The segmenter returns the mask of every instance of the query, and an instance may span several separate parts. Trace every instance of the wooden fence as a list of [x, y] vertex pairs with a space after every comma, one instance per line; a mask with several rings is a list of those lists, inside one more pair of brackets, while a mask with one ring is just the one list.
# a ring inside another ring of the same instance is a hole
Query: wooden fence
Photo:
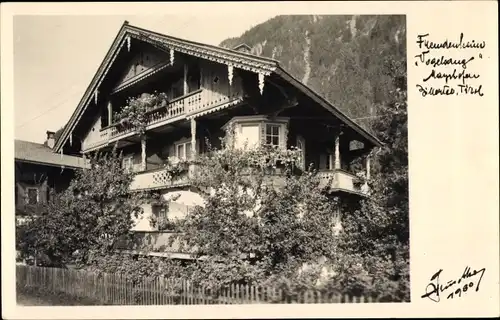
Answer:
[[42, 292], [62, 293], [79, 298], [90, 299], [106, 305], [184, 305], [207, 304], [240, 304], [273, 303], [354, 303], [377, 302], [370, 297], [352, 297], [345, 295], [331, 294], [314, 290], [309, 290], [295, 294], [287, 294], [280, 289], [269, 287], [242, 285], [231, 285], [213, 292], [207, 288], [192, 285], [189, 281], [175, 279], [157, 278], [146, 278], [135, 284], [124, 276], [119, 274], [100, 274], [82, 270], [38, 267], [23, 265], [16, 265], [16, 282], [18, 287], [40, 290]]

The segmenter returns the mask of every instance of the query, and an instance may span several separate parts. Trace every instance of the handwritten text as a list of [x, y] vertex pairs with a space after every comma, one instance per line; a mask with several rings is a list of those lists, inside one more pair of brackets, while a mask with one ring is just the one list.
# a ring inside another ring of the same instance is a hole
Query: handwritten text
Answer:
[[483, 58], [483, 54], [482, 49], [486, 48], [486, 42], [473, 39], [467, 40], [462, 32], [455, 42], [447, 39], [443, 41], [435, 41], [431, 40], [430, 34], [418, 34], [416, 43], [420, 53], [415, 56], [415, 65], [423, 69], [424, 76], [420, 78], [416, 86], [420, 94], [424, 97], [458, 95], [470, 95], [483, 96], [484, 94], [481, 82], [481, 74], [477, 71], [471, 70], [475, 63]]
[[486, 269], [484, 268], [477, 270], [473, 270], [467, 266], [464, 271], [461, 277], [455, 280], [451, 280], [446, 282], [441, 282], [440, 276], [443, 270], [439, 270], [431, 276], [429, 284], [425, 287], [425, 293], [420, 298], [427, 298], [435, 302], [439, 302], [441, 298], [441, 294], [447, 298], [445, 299], [453, 299], [456, 297], [460, 298], [464, 294], [471, 290], [479, 291], [481, 281]]

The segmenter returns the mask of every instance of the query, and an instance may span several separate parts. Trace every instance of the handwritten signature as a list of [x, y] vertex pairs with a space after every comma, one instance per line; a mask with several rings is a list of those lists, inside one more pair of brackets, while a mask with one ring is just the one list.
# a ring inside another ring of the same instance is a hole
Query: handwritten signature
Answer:
[[[430, 279], [430, 283], [426, 286], [425, 293], [420, 298], [428, 298], [435, 302], [440, 302], [440, 294], [447, 294], [447, 299], [452, 299], [457, 296], [460, 297], [465, 293], [470, 290], [475, 286], [475, 292], [479, 291], [480, 284], [486, 269], [484, 268], [472, 271], [470, 267], [467, 266], [462, 275], [458, 280], [451, 280], [447, 282], [444, 285], [440, 283], [440, 276], [443, 270], [441, 269], [435, 273], [433, 275]], [[478, 282], [473, 282], [475, 276], [479, 275], [479, 279], [475, 278]]]

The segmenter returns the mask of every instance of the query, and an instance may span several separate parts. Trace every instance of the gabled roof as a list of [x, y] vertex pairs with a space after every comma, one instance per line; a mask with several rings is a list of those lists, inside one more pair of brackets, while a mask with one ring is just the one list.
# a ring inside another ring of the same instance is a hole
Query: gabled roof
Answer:
[[15, 161], [27, 162], [36, 164], [52, 166], [63, 166], [69, 168], [83, 168], [85, 167], [83, 158], [78, 157], [58, 154], [54, 153], [52, 149], [42, 144], [16, 139], [15, 142]]
[[241, 53], [241, 49], [245, 49], [249, 52], [253, 49], [248, 45], [245, 43], [241, 43], [243, 44], [240, 44], [232, 48], [233, 50], [240, 51]]
[[172, 50], [219, 63], [229, 64], [237, 68], [267, 75], [274, 73], [280, 76], [315, 101], [331, 112], [357, 132], [375, 145], [383, 145], [378, 139], [350, 119], [342, 112], [325, 99], [284, 70], [276, 60], [239, 51], [177, 38], [155, 32], [130, 25], [125, 21], [88, 87], [66, 126], [54, 145], [54, 151], [59, 152], [66, 142], [71, 132], [79, 120], [93, 96], [98, 90], [100, 85], [119, 52], [129, 44], [130, 38], [138, 39], [151, 44], [159, 49], [167, 51]]

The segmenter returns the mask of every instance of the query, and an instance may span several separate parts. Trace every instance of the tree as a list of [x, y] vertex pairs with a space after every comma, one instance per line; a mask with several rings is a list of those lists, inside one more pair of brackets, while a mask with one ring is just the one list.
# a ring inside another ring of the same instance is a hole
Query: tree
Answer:
[[360, 210], [345, 214], [342, 221], [344, 230], [339, 239], [339, 247], [340, 251], [338, 268], [339, 272], [332, 282], [335, 286], [343, 288], [347, 294], [373, 294], [379, 296], [382, 300], [393, 301], [409, 300], [409, 221], [407, 111], [406, 72], [404, 61], [396, 61], [389, 59], [386, 63], [386, 72], [393, 79], [396, 89], [393, 93], [393, 100], [381, 106], [380, 116], [374, 120], [374, 129], [385, 145], [373, 154], [373, 174], [369, 185], [372, 191], [370, 198], [362, 201]]
[[221, 150], [212, 150], [197, 161], [198, 166], [193, 183], [205, 200], [204, 206], [197, 206], [178, 227], [183, 232], [180, 236], [186, 250], [201, 259], [192, 265], [191, 279], [212, 286], [234, 283], [261, 283], [272, 279], [283, 278], [294, 279], [300, 277], [300, 271], [305, 262], [313, 262], [323, 257], [332, 259], [334, 254], [334, 236], [333, 229], [335, 204], [331, 201], [314, 172], [308, 170], [302, 171], [295, 166], [299, 153], [294, 149], [282, 151], [264, 147], [248, 150], [233, 149], [229, 143], [223, 143]]
[[18, 229], [17, 237], [18, 247], [24, 257], [40, 255], [44, 255], [53, 263], [60, 265], [76, 261], [85, 262], [90, 251], [99, 252], [105, 254], [111, 251], [115, 240], [119, 237], [128, 234], [133, 224], [133, 217], [138, 218], [142, 213], [142, 204], [149, 197], [145, 194], [130, 192], [129, 188], [133, 178], [132, 173], [125, 173], [121, 166], [121, 156], [115, 151], [106, 155], [96, 155], [90, 158], [90, 168], [77, 171], [67, 190], [53, 196], [48, 204], [46, 212], [40, 216], [31, 218], [27, 223]]

